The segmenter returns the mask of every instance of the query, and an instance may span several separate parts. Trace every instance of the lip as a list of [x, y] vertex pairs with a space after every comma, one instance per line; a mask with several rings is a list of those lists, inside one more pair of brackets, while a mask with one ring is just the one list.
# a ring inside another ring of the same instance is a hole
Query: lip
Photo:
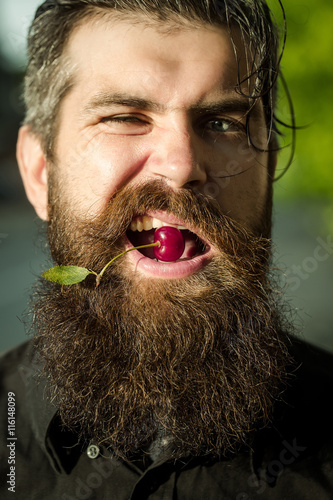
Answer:
[[[172, 262], [159, 262], [144, 256], [137, 250], [134, 250], [128, 253], [128, 257], [131, 261], [135, 270], [140, 272], [149, 277], [167, 279], [180, 279], [191, 275], [199, 271], [212, 260], [214, 253], [212, 248], [207, 244], [206, 250], [203, 254], [187, 260]], [[186, 226], [191, 232], [191, 227], [187, 226], [183, 221], [170, 214], [160, 211], [155, 212], [148, 212], [144, 215], [161, 220], [163, 222], [175, 225]], [[125, 234], [125, 249], [135, 248], [134, 247]], [[194, 231], [205, 243], [205, 240], [200, 235], [197, 230]]]

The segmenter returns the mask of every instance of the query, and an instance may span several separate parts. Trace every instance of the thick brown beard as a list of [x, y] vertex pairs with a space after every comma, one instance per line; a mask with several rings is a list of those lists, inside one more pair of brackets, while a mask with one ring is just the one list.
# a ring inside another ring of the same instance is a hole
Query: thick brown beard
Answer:
[[55, 186], [51, 200], [49, 234], [51, 253], [58, 264], [74, 264], [98, 270], [123, 249], [122, 237], [133, 216], [152, 210], [166, 210], [183, 219], [186, 224], [198, 227], [205, 238], [219, 249], [219, 255], [200, 272], [181, 280], [149, 280], [131, 270], [126, 257], [116, 260], [97, 289], [93, 280], [71, 287], [63, 287], [45, 282], [41, 284], [34, 308], [37, 346], [50, 379], [52, 395], [56, 397], [64, 424], [78, 431], [86, 438], [111, 447], [115, 454], [128, 459], [147, 448], [161, 433], [171, 438], [170, 457], [211, 454], [225, 455], [247, 441], [254, 428], [267, 422], [274, 401], [281, 391], [281, 384], [285, 379], [289, 358], [274, 295], [268, 282], [267, 275], [270, 250], [269, 240], [249, 233], [221, 213], [216, 203], [208, 198], [185, 189], [177, 193], [165, 189], [160, 182], [117, 192], [101, 216], [92, 221], [75, 221], [67, 207], [53, 201], [59, 193]]

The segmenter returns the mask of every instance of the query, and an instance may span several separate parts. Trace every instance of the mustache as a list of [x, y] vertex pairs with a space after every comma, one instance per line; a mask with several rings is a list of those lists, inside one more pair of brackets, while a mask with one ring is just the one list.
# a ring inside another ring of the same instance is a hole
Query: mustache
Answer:
[[[236, 263], [242, 262], [250, 270], [256, 273], [257, 263], [269, 262], [270, 252], [270, 240], [255, 234], [225, 214], [215, 199], [196, 190], [183, 188], [177, 191], [170, 188], [161, 180], [155, 180], [137, 185], [120, 188], [110, 199], [101, 213], [93, 218], [76, 219], [64, 206], [58, 203], [50, 204], [50, 218], [48, 233], [51, 248], [59, 248], [59, 245], [51, 245], [56, 238], [58, 242], [63, 236], [59, 231], [59, 227], [64, 228], [70, 222], [72, 234], [62, 239], [71, 241], [68, 248], [64, 247], [60, 255], [53, 252], [53, 259], [61, 265], [71, 264], [82, 265], [88, 267], [94, 265], [96, 269], [122, 251], [124, 246], [124, 236], [135, 216], [144, 216], [147, 212], [162, 211], [171, 214], [181, 220], [183, 224], [198, 235], [201, 239]], [[93, 262], [86, 262], [88, 253]], [[63, 220], [65, 224], [58, 225], [58, 220]], [[72, 262], [74, 256], [80, 262]]]
[[[138, 186], [122, 188], [110, 200], [100, 218], [95, 221], [97, 226], [107, 230], [105, 226], [112, 217], [112, 223], [109, 227], [110, 232], [105, 234], [109, 239], [117, 239], [127, 230], [134, 216], [143, 216], [149, 211], [164, 211], [172, 214], [183, 221], [187, 227], [197, 230], [200, 235], [211, 243], [217, 245], [222, 235], [227, 249], [231, 245], [227, 234], [229, 226], [233, 227], [236, 223], [224, 214], [215, 199], [191, 189], [183, 189], [176, 191], [167, 187], [163, 181], [156, 180], [148, 183], [143, 183]], [[245, 239], [248, 232], [244, 230], [243, 235]]]

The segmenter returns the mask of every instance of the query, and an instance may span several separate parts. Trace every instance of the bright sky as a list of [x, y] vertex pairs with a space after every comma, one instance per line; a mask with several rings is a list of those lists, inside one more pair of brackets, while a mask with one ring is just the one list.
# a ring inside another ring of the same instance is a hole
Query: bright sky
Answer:
[[37, 8], [44, 0], [0, 0], [0, 45], [1, 51], [9, 62], [12, 67], [17, 68], [21, 68], [25, 65], [26, 37], [28, 28], [34, 16], [34, 14]]

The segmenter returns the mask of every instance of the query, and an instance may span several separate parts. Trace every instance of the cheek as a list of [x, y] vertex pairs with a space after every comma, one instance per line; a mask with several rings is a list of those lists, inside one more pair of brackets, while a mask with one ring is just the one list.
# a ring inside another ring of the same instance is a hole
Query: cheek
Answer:
[[141, 170], [145, 159], [144, 154], [138, 147], [119, 137], [114, 141], [104, 135], [100, 134], [71, 150], [61, 168], [64, 188], [68, 194], [74, 210], [87, 213], [91, 216], [98, 214], [105, 206], [116, 190], [131, 181]]
[[250, 228], [255, 226], [256, 222], [260, 220], [266, 207], [266, 201], [268, 185], [268, 178], [267, 163], [268, 159], [266, 154], [259, 154], [247, 153], [245, 156], [237, 155], [227, 158], [223, 168], [219, 170], [218, 175], [213, 175], [204, 188], [205, 194], [212, 196], [217, 200], [223, 212]]

